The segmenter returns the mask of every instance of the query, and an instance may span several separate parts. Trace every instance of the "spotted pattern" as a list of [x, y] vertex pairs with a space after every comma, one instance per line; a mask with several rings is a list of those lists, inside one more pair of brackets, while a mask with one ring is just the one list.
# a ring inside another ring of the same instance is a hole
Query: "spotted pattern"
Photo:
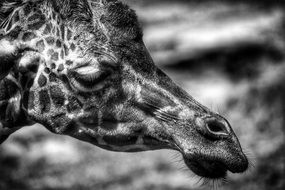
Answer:
[[44, 87], [47, 83], [47, 78], [42, 74], [41, 74], [38, 79], [38, 83], [39, 87]]
[[68, 99], [67, 111], [70, 113], [80, 110], [83, 106], [82, 102], [80, 102], [77, 98], [73, 96], [69, 96]]
[[12, 29], [14, 30], [11, 30], [8, 34], [9, 37], [13, 39], [11, 40], [17, 39], [19, 35], [22, 31], [22, 27], [21, 26], [17, 26]]
[[36, 45], [37, 48], [39, 52], [43, 52], [45, 49], [45, 44], [43, 40], [41, 40], [37, 42]]
[[74, 63], [72, 61], [68, 60], [66, 61], [66, 65], [72, 65]]
[[50, 58], [51, 57], [55, 51], [53, 50], [55, 49], [48, 49], [47, 54]]
[[60, 60], [59, 59], [59, 53], [57, 52], [53, 52], [51, 56], [51, 60], [56, 61]]
[[67, 32], [67, 40], [70, 41], [72, 37], [72, 33], [70, 29], [68, 29]]
[[[60, 37], [60, 31], [58, 27], [56, 30], [56, 35], [59, 39]], [[53, 33], [55, 33], [54, 31]]]
[[55, 39], [53, 37], [49, 36], [50, 37], [46, 37], [45, 40], [46, 41], [48, 45], [53, 45], [55, 43]]
[[13, 22], [15, 23], [19, 21], [20, 20], [19, 11], [15, 11], [13, 18], [14, 19]]
[[23, 34], [22, 40], [25, 42], [30, 41], [35, 38], [36, 38], [36, 34], [33, 32], [27, 32]]
[[67, 114], [62, 113], [55, 116], [51, 116], [53, 117], [51, 118], [53, 122], [52, 123], [52, 129], [55, 133], [60, 134], [62, 133], [72, 124], [70, 119], [65, 115]]
[[65, 40], [65, 27], [62, 23], [60, 26], [60, 28], [62, 40]]
[[39, 92], [39, 108], [42, 114], [43, 113], [47, 113], [49, 112], [51, 107], [51, 103], [49, 95], [47, 90], [42, 90], [40, 91]]
[[53, 102], [56, 107], [60, 107], [64, 105], [65, 100], [65, 96], [62, 90], [57, 86], [54, 86], [50, 87], [50, 92], [51, 98]]
[[[205, 149], [205, 142], [209, 144], [208, 139], [200, 140], [203, 132], [199, 133], [191, 127], [206, 127], [195, 123], [197, 115], [205, 117], [209, 115], [221, 119], [196, 102], [155, 67], [142, 41], [142, 34], [135, 13], [124, 4], [113, 0], [104, 1], [80, 0], [65, 1], [55, 0], [51, 1], [31, 0], [14, 0], [19, 6], [23, 18], [18, 26], [24, 27], [14, 30], [17, 26], [9, 22], [4, 24], [8, 40], [19, 38], [21, 39], [10, 44], [20, 44], [32, 48], [25, 52], [21, 52], [20, 57], [19, 68], [28, 73], [29, 79], [20, 76], [19, 72], [8, 74], [17, 84], [5, 88], [4, 93], [0, 91], [0, 98], [7, 96], [17, 96], [12, 100], [12, 104], [21, 104], [21, 97], [17, 97], [19, 91], [19, 84], [23, 85], [32, 78], [29, 89], [24, 88], [23, 102], [26, 108], [28, 98], [28, 116], [33, 120], [42, 124], [50, 130], [59, 134], [68, 134], [79, 139], [91, 142], [103, 148], [119, 151], [134, 151], [164, 148], [164, 144], [170, 142], [174, 143], [187, 144], [186, 148], [196, 149], [200, 152], [210, 152], [206, 155], [212, 157], [219, 156], [213, 151]], [[0, 105], [0, 123], [7, 112], [7, 101]], [[114, 59], [113, 61], [97, 59], [102, 55]], [[227, 153], [231, 144], [226, 144], [230, 141], [224, 141], [228, 149], [216, 149]], [[93, 11], [89, 4], [97, 4], [101, 7]], [[226, 156], [228, 160], [241, 160], [233, 157]], [[188, 144], [186, 137], [190, 139], [195, 144]], [[233, 147], [239, 149], [237, 142]], [[182, 149], [174, 146], [168, 148]], [[175, 134], [175, 141], [171, 134]], [[121, 63], [115, 66], [114, 62]], [[232, 141], [238, 141], [234, 137]], [[223, 160], [216, 157], [215, 160]], [[180, 134], [182, 139], [178, 139]]]
[[76, 47], [74, 43], [71, 43], [70, 47], [71, 51], [75, 51]]
[[61, 63], [58, 67], [57, 71], [60, 72], [62, 72], [64, 69], [64, 65], [62, 64]]
[[52, 27], [51, 23], [47, 23], [49, 24], [46, 24], [46, 26], [44, 30], [43, 34], [46, 35], [51, 33]]
[[25, 7], [24, 5], [23, 11], [25, 16], [28, 16], [30, 14], [31, 10], [31, 7], [28, 3]]
[[58, 40], [56, 41], [56, 45], [59, 49], [62, 45], [62, 44], [60, 40]]
[[[103, 118], [99, 114], [98, 107], [104, 107], [104, 104], [109, 105], [105, 102], [99, 102], [97, 106], [89, 105], [88, 97], [91, 95], [100, 99], [104, 96], [112, 96], [113, 92], [103, 94], [106, 92], [88, 92], [84, 93], [78, 92], [66, 93], [65, 89], [72, 89], [70, 79], [66, 76], [70, 68], [75, 67], [77, 62], [71, 57], [76, 55], [77, 51], [84, 49], [83, 45], [89, 43], [90, 39], [80, 38], [71, 26], [66, 25], [57, 12], [53, 11], [47, 17], [45, 11], [41, 11], [34, 8], [30, 4], [26, 4], [21, 11], [21, 15], [25, 15], [26, 25], [23, 32], [21, 25], [15, 26], [10, 23], [7, 27], [8, 30], [12, 29], [9, 34], [11, 38], [17, 39], [20, 35], [21, 41], [27, 43], [34, 41], [37, 50], [43, 57], [44, 68], [38, 66], [33, 69], [34, 77], [38, 80], [34, 81], [23, 77], [21, 83], [23, 85], [27, 83], [27, 89], [23, 94], [24, 107], [32, 112], [36, 112], [37, 117], [45, 116], [45, 120], [48, 120], [47, 125], [58, 134], [72, 127], [71, 118], [82, 113], [86, 118], [81, 121], [97, 123], [97, 127], [110, 132], [115, 131], [120, 127], [119, 123], [113, 122], [116, 118], [116, 111], [105, 114], [106, 120], [102, 122], [99, 127], [99, 120]], [[133, 146], [131, 145], [139, 145], [138, 141], [147, 145], [155, 145], [159, 141], [152, 137], [147, 137], [143, 138], [141, 134], [125, 135], [120, 134], [116, 135], [106, 135], [99, 139], [93, 139], [92, 142], [97, 143], [102, 147], [120, 150], [133, 151], [141, 150], [146, 147]], [[163, 107], [168, 103], [167, 98], [160, 94], [160, 97], [155, 97], [160, 91], [149, 86], [146, 91], [141, 90], [141, 96], [147, 101], [155, 107]], [[91, 41], [107, 44], [110, 37], [106, 33], [107, 28], [103, 29], [99, 27], [94, 28], [95, 34]], [[77, 80], [84, 78], [86, 84], [96, 84], [101, 80], [106, 80], [105, 72], [97, 72], [96, 75], [91, 73], [90, 76], [77, 76]], [[108, 104], [116, 104], [117, 99], [122, 99], [119, 101], [123, 101], [127, 98], [119, 93]], [[94, 51], [108, 52], [108, 48], [94, 45], [93, 49]], [[15, 12], [14, 17], [14, 22], [18, 22], [21, 18], [19, 12]], [[109, 21], [101, 17], [98, 21], [107, 25]], [[120, 85], [120, 81], [112, 81], [113, 84]], [[133, 36], [133, 33], [126, 31], [125, 33]], [[92, 117], [88, 116], [84, 113], [92, 113]], [[143, 68], [148, 72], [150, 68]], [[119, 23], [110, 23], [117, 26]], [[148, 107], [145, 109], [154, 109]], [[118, 41], [120, 34], [118, 33]], [[147, 99], [148, 95], [151, 98]], [[130, 115], [134, 114], [130, 112]], [[42, 120], [42, 118], [37, 119]]]
[[52, 73], [50, 73], [49, 76], [49, 82], [57, 82], [57, 78], [56, 74]]
[[45, 68], [44, 71], [46, 74], [50, 74], [50, 72], [51, 72], [49, 68]]
[[63, 48], [62, 50], [61, 48], [60, 57], [63, 61], [65, 57], [65, 56]]
[[65, 45], [67, 44], [64, 44], [64, 48], [65, 56], [68, 56], [69, 54], [69, 50], [67, 46]]
[[37, 30], [41, 28], [45, 23], [45, 17], [43, 16], [39, 18], [38, 21], [30, 24], [28, 24], [28, 28], [31, 30]]
[[55, 62], [51, 63], [51, 69], [55, 69], [56, 68], [56, 64], [54, 63]]

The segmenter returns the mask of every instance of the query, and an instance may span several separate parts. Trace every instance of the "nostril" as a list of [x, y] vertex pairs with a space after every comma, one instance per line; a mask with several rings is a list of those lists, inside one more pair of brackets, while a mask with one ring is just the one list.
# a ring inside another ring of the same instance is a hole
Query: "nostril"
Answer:
[[218, 121], [214, 120], [210, 120], [212, 121], [208, 121], [207, 124], [207, 128], [210, 133], [217, 135], [228, 135], [229, 133], [226, 126], [222, 123]]

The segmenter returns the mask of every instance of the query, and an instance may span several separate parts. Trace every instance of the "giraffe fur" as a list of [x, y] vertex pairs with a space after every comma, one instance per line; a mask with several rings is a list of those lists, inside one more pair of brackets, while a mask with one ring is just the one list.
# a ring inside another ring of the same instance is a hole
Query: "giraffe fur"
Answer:
[[[0, 119], [0, 143], [19, 128], [36, 123], [40, 123], [53, 133], [70, 136], [111, 151], [132, 152], [162, 149], [171, 149], [181, 152], [187, 167], [199, 176], [214, 179], [224, 178], [229, 170], [234, 173], [246, 171], [248, 165], [248, 161], [241, 148], [238, 140], [228, 121], [223, 117], [202, 105], [177, 85], [155, 65], [143, 42], [143, 33], [135, 12], [128, 6], [117, 0], [5, 0], [0, 3], [0, 48], [0, 73], [0, 106], [3, 106]], [[15, 87], [13, 93], [8, 90], [11, 86]]]

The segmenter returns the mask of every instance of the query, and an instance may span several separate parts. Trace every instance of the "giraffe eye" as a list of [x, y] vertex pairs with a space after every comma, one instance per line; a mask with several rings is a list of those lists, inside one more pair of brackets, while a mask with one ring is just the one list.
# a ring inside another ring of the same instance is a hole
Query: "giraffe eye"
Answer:
[[111, 75], [111, 71], [109, 70], [104, 70], [97, 68], [99, 67], [91, 66], [84, 66], [86, 67], [81, 67], [73, 71], [69, 72], [69, 77], [72, 88], [73, 87], [80, 91], [86, 92], [95, 91], [100, 89], [103, 88], [106, 82], [106, 79]]

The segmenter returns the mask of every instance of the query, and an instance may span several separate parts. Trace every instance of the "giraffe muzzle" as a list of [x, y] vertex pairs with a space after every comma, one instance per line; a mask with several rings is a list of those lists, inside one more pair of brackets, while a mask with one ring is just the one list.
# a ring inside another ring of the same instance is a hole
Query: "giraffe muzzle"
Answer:
[[[210, 179], [219, 179], [226, 178], [228, 171], [232, 173], [242, 173], [247, 170], [249, 163], [247, 158], [243, 152], [239, 142], [228, 121], [219, 115], [210, 115], [212, 116], [197, 117], [195, 122], [177, 126], [179, 132], [176, 133], [175, 141], [179, 150], [182, 154], [187, 167], [198, 176]], [[192, 127], [188, 128], [190, 124]]]
[[200, 154], [202, 153], [188, 154], [184, 155], [184, 161], [188, 168], [193, 171], [196, 175], [207, 178], [211, 179], [215, 179], [226, 178], [227, 174], [228, 170], [229, 171], [233, 173], [242, 173], [246, 171], [248, 167], [248, 161], [245, 155], [242, 154], [240, 155], [226, 157], [219, 155], [219, 152], [213, 152], [210, 154]]

